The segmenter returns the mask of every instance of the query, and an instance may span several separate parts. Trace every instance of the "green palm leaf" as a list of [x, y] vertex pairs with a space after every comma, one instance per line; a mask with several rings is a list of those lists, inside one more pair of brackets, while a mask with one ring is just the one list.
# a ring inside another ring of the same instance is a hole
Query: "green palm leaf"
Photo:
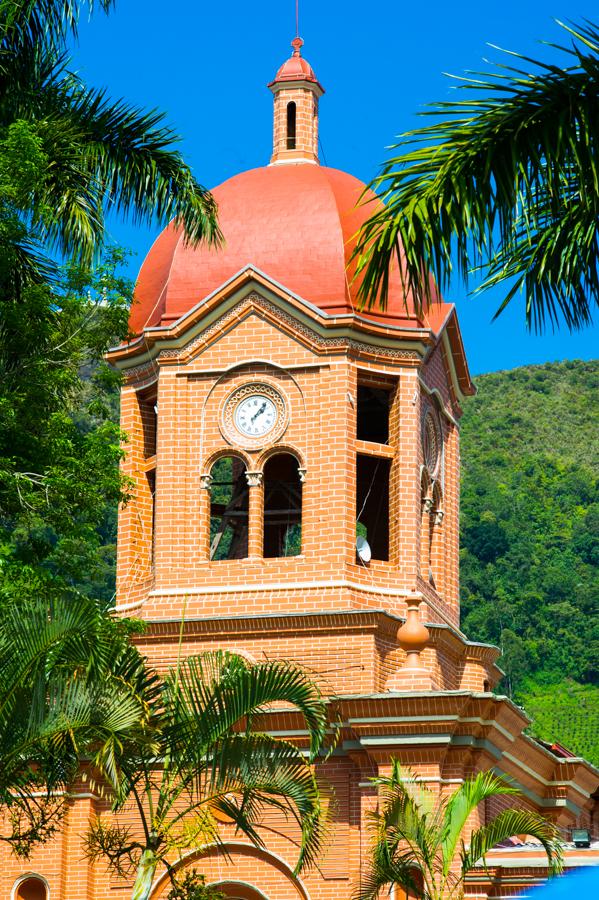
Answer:
[[92, 0], [87, 0], [86, 4], [78, 0], [21, 0], [17, 3], [12, 0], [0, 0], [0, 26], [2, 37], [1, 50], [2, 54], [19, 54], [30, 48], [46, 43], [53, 47], [62, 45], [70, 33], [76, 36], [79, 17], [82, 7], [87, 6], [91, 15], [96, 5], [100, 6], [106, 13], [114, 4], [114, 0], [100, 0], [96, 3]]
[[599, 134], [599, 31], [593, 25], [569, 30], [575, 40], [571, 47], [557, 48], [570, 57], [571, 65], [554, 65], [511, 53], [512, 64], [499, 66], [497, 73], [478, 73], [458, 81], [459, 100], [435, 104], [427, 114], [439, 120], [405, 135], [393, 149], [395, 153], [372, 183], [387, 206], [373, 210], [360, 235], [355, 252], [362, 304], [386, 304], [389, 268], [399, 262], [406, 284], [420, 308], [432, 300], [432, 282], [422, 272], [430, 272], [442, 291], [448, 289], [454, 270], [467, 284], [474, 269], [486, 272], [485, 288], [514, 278], [500, 310], [522, 289], [525, 293], [527, 325], [541, 332], [548, 324], [563, 321], [570, 330], [588, 324], [599, 301], [599, 274], [597, 268], [599, 196], [598, 138]]
[[167, 715], [172, 719], [172, 739], [188, 745], [193, 744], [189, 739], [193, 733], [195, 752], [201, 753], [246, 718], [250, 724], [252, 717], [263, 712], [273, 703], [284, 702], [296, 708], [304, 718], [309, 731], [312, 757], [316, 755], [323, 743], [327, 719], [325, 703], [307, 673], [299, 667], [277, 661], [270, 661], [249, 666], [241, 657], [225, 652], [215, 652], [187, 658], [176, 672], [168, 676], [166, 697]]
[[448, 876], [454, 859], [456, 848], [469, 818], [476, 808], [488, 798], [504, 795], [518, 795], [518, 790], [490, 772], [482, 772], [466, 781], [452, 794], [445, 807], [441, 832], [442, 836], [440, 848], [443, 861], [443, 872]]
[[[321, 749], [326, 731], [326, 704], [306, 673], [295, 665], [279, 661], [250, 664], [234, 653], [214, 652], [186, 659], [164, 677], [159, 698], [147, 703], [150, 714], [139, 741], [134, 733], [109, 745], [115, 756], [107, 758], [114, 795], [113, 808], [117, 809], [134, 802], [145, 838], [144, 851], [153, 862], [140, 881], [140, 897], [146, 897], [155, 869], [169, 854], [207, 840], [220, 841], [216, 812], [224, 813], [251, 842], [261, 844], [265, 814], [270, 810], [293, 820], [298, 831], [296, 871], [314, 864], [326, 836], [327, 820], [311, 761]], [[305, 751], [262, 730], [273, 704], [297, 711], [304, 722], [308, 747]], [[125, 834], [113, 835], [113, 839], [123, 845], [108, 848], [114, 866], [130, 852]], [[94, 857], [105, 853], [102, 828], [92, 829], [88, 838], [89, 851]], [[115, 783], [115, 772], [121, 780]]]
[[[114, 210], [138, 223], [166, 225], [173, 220], [192, 244], [202, 240], [218, 244], [222, 239], [217, 220], [216, 204], [210, 192], [197, 181], [176, 147], [179, 138], [166, 124], [163, 115], [155, 110], [145, 111], [122, 100], [112, 101], [105, 92], [88, 87], [70, 69], [64, 52], [67, 35], [77, 33], [77, 22], [83, 3], [75, 0], [26, 0], [22, 3], [0, 0], [0, 139], [14, 123], [26, 123], [40, 142], [47, 165], [27, 197], [11, 202], [18, 221], [24, 224], [29, 241], [14, 239], [13, 261], [7, 276], [17, 288], [29, 280], [40, 280], [51, 272], [39, 248], [44, 243], [68, 257], [73, 256], [87, 265], [97, 259], [103, 245], [106, 213]], [[95, 5], [89, 0], [88, 7], [109, 10], [113, 0], [101, 0]]]
[[527, 833], [537, 838], [545, 849], [551, 869], [557, 872], [561, 865], [561, 845], [556, 827], [535, 812], [507, 809], [471, 833], [467, 845], [468, 821], [479, 805], [489, 798], [497, 796], [520, 796], [516, 789], [491, 773], [485, 771], [467, 780], [448, 798], [434, 794], [423, 786], [411, 773], [402, 771], [394, 759], [390, 776], [372, 780], [379, 788], [379, 809], [370, 816], [373, 841], [368, 858], [365, 874], [355, 895], [357, 900], [373, 900], [386, 888], [398, 885], [422, 900], [444, 900], [455, 895], [462, 896], [465, 876], [477, 864], [485, 865], [485, 854], [493, 847], [515, 834]]
[[327, 833], [326, 820], [315, 775], [310, 765], [295, 745], [263, 734], [233, 734], [222, 740], [207, 760], [208, 769], [201, 781], [201, 788], [214, 806], [232, 817], [239, 829], [255, 842], [262, 844], [259, 829], [265, 810], [272, 808], [280, 810], [295, 820], [301, 835], [296, 871], [309, 867], [315, 863]]
[[558, 831], [555, 825], [537, 814], [526, 810], [507, 809], [500, 813], [489, 823], [474, 831], [471, 835], [468, 849], [463, 848], [461, 854], [462, 873], [467, 873], [481, 860], [484, 864], [487, 851], [514, 835], [521, 834], [530, 835], [541, 843], [547, 855], [550, 869], [554, 874], [560, 872], [563, 866], [563, 853]]

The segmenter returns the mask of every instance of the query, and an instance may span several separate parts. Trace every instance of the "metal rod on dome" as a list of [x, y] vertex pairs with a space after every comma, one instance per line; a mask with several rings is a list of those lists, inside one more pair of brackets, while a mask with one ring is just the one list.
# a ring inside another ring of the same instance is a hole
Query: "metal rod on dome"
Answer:
[[299, 0], [296, 0], [295, 6], [296, 12], [296, 38], [299, 37]]

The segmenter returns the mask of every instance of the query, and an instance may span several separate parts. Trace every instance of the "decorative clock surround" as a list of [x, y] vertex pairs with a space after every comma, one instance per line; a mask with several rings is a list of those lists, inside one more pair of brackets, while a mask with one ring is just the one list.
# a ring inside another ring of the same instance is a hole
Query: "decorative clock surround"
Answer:
[[279, 439], [285, 431], [289, 423], [289, 406], [287, 400], [279, 390], [264, 382], [249, 382], [235, 389], [227, 398], [221, 408], [220, 425], [222, 434], [229, 442], [248, 449], [258, 449]]
[[441, 461], [442, 441], [439, 424], [436, 415], [429, 409], [424, 418], [422, 434], [424, 462], [431, 477], [435, 477], [438, 475]]

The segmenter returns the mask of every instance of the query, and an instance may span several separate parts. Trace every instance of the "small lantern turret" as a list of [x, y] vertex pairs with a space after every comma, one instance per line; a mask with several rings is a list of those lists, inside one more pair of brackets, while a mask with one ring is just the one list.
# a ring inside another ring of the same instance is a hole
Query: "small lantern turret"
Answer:
[[279, 69], [274, 80], [268, 85], [274, 96], [273, 153], [270, 164], [295, 163], [318, 163], [318, 102], [324, 91], [308, 62], [301, 55], [303, 40], [297, 36], [292, 42], [293, 54]]

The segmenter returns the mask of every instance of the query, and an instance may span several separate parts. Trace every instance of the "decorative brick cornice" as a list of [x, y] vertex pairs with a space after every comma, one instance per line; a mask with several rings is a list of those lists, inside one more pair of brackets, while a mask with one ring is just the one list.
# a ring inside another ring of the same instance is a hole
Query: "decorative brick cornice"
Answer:
[[161, 350], [158, 356], [158, 361], [163, 364], [169, 361], [178, 361], [190, 359], [200, 350], [208, 346], [214, 337], [227, 328], [233, 321], [238, 320], [253, 311], [266, 314], [295, 335], [303, 337], [316, 349], [327, 352], [354, 352], [358, 354], [374, 354], [379, 358], [394, 360], [400, 359], [418, 363], [422, 357], [418, 352], [401, 348], [384, 347], [345, 337], [324, 337], [315, 330], [256, 292], [252, 292], [217, 319], [188, 344], [181, 348]]
[[147, 386], [146, 383], [151, 383], [157, 379], [158, 375], [158, 368], [155, 360], [148, 362], [127, 370], [123, 373], [123, 377], [126, 384], [135, 384], [136, 387]]

